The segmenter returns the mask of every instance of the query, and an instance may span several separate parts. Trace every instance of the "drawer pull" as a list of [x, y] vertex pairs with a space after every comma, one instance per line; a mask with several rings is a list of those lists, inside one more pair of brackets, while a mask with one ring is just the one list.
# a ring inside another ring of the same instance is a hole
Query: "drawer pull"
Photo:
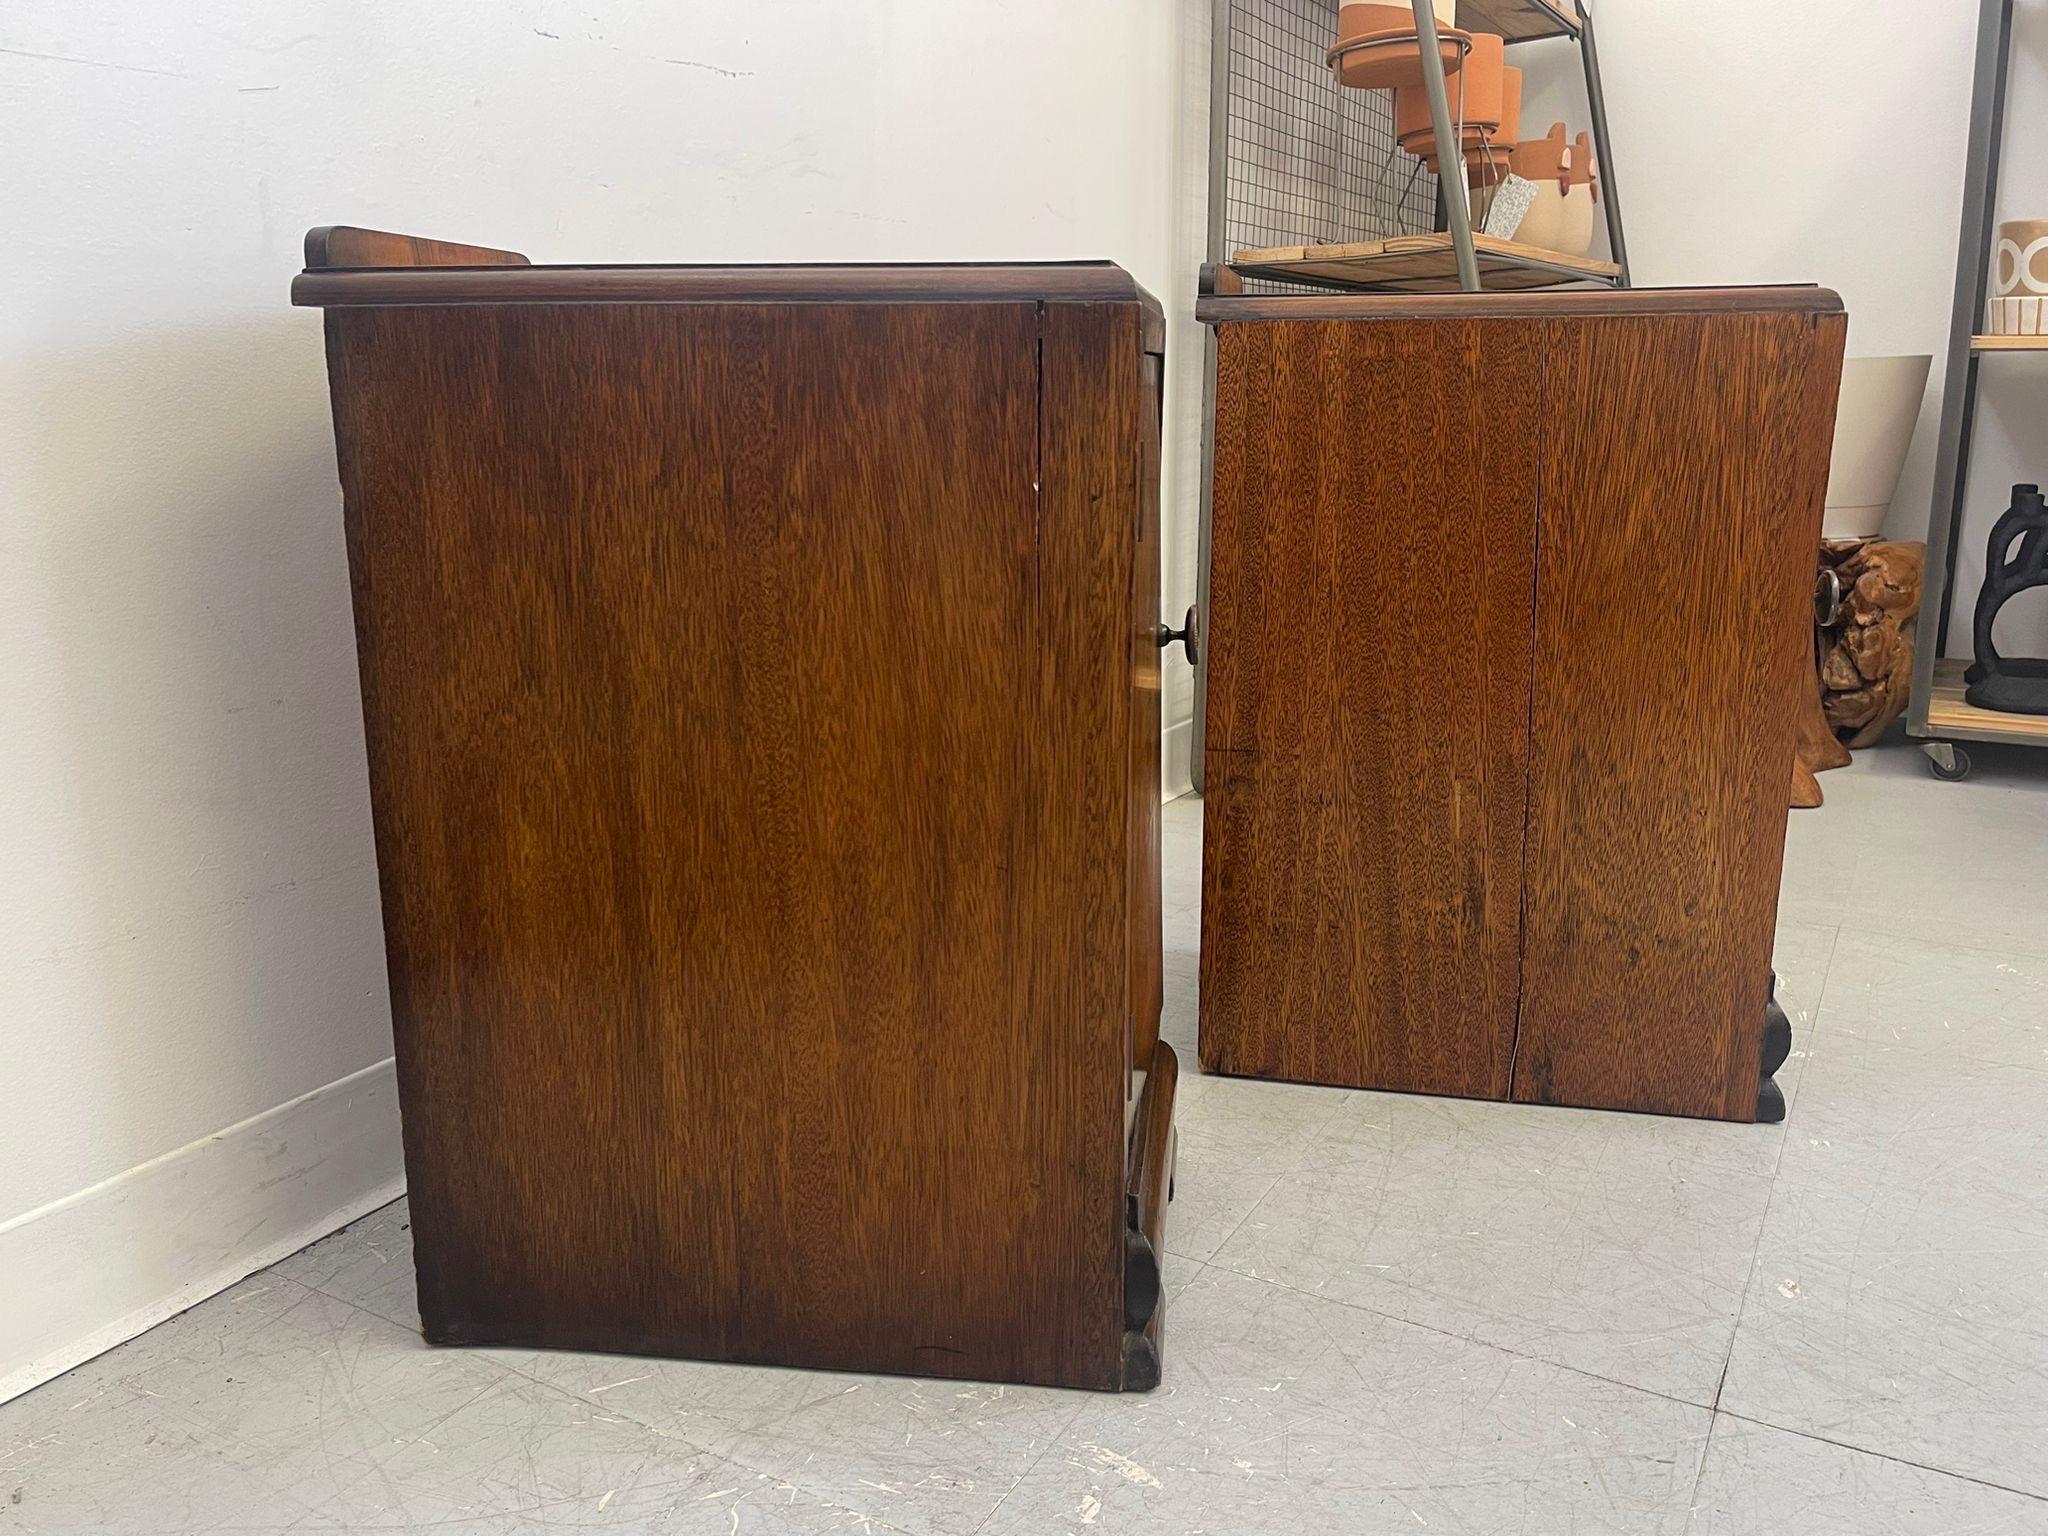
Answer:
[[1198, 608], [1191, 606], [1186, 612], [1181, 629], [1175, 630], [1162, 623], [1157, 627], [1157, 644], [1162, 651], [1177, 642], [1183, 646], [1189, 665], [1200, 666], [1200, 624]]

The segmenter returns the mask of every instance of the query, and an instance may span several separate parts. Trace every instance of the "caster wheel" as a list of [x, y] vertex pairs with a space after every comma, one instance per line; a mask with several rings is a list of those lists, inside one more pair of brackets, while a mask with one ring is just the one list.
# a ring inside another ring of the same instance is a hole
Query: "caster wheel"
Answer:
[[1929, 772], [1937, 779], [1946, 782], [1959, 782], [1969, 777], [1972, 767], [1971, 757], [1964, 748], [1952, 744], [1936, 743], [1928, 747]]

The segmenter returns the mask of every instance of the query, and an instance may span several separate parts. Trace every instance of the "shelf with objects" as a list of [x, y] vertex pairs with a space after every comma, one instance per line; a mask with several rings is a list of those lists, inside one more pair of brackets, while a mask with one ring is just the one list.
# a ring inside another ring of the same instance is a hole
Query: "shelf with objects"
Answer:
[[[1611, 170], [1608, 130], [1591, 15], [1581, 0], [1417, 0], [1330, 5], [1327, 0], [1219, 0], [1213, 49], [1210, 265], [1256, 280], [1347, 291], [1416, 292], [1511, 290], [1566, 286], [1629, 286], [1626, 248]], [[1591, 128], [1572, 141], [1561, 123], [1543, 137], [1522, 138], [1522, 71], [1506, 63], [1509, 47], [1548, 37], [1575, 41], [1586, 84]], [[1438, 144], [1458, 144], [1463, 173], [1444, 177]], [[1603, 214], [1610, 255], [1590, 254]]]
[[1995, 523], [1986, 552], [1986, 577], [1971, 614], [1972, 661], [1947, 655], [1967, 504], [1981, 363], [1987, 355], [2048, 351], [2048, 222], [1999, 225], [1996, 221], [2011, 53], [2013, 0], [1981, 0], [1963, 213], [1933, 502], [1930, 513], [1923, 611], [1934, 618], [1935, 640], [1918, 648], [1908, 719], [1908, 732], [1922, 743], [1935, 777], [1953, 781], [1968, 777], [1972, 764], [1965, 743], [2048, 744], [2048, 659], [2000, 657], [1991, 634], [1999, 610], [2013, 597], [2048, 584], [2048, 509], [2036, 485], [2013, 486], [2010, 506]]

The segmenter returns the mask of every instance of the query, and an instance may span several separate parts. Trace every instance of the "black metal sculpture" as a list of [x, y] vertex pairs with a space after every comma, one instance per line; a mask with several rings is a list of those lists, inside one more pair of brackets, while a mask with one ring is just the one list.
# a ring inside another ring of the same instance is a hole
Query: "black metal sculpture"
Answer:
[[1975, 607], [1973, 634], [1974, 661], [1965, 674], [1967, 703], [1980, 708], [2018, 714], [2048, 715], [2048, 659], [2006, 658], [1999, 656], [1992, 637], [1995, 618], [2003, 605], [2021, 592], [2048, 585], [2048, 503], [2037, 484], [2015, 485], [2011, 506], [1995, 523], [1988, 546], [1985, 580]]

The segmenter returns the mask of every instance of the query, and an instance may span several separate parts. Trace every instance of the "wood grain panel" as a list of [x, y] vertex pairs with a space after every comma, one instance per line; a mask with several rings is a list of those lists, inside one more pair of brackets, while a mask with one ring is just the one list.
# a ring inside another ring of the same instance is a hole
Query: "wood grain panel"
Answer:
[[1138, 444], [1138, 479], [1134, 510], [1136, 537], [1132, 563], [1131, 698], [1130, 737], [1131, 842], [1129, 851], [1130, 983], [1133, 1066], [1146, 1070], [1158, 1038], [1163, 999], [1163, 895], [1161, 885], [1161, 733], [1163, 728], [1161, 647], [1158, 642], [1160, 595], [1160, 489], [1163, 357], [1156, 352], [1141, 352]]
[[1539, 460], [1530, 450], [1543, 391], [1538, 326], [1468, 321], [1365, 324], [1318, 322], [1225, 326], [1220, 330], [1208, 675], [1201, 1056], [1208, 1071], [1492, 1098], [1506, 1095], [1513, 1047], [1529, 678], [1530, 598]]
[[1018, 304], [371, 307], [329, 313], [329, 336], [424, 1317], [429, 1336], [1115, 1387], [1120, 1373], [1123, 1047], [1132, 938], [1126, 920], [1135, 370], [1106, 369], [1104, 347], [1138, 352], [1134, 305]]
[[294, 279], [290, 293], [294, 304], [332, 308], [445, 304], [882, 302], [897, 303], [1090, 302], [1131, 304], [1139, 310], [1148, 348], [1163, 347], [1163, 316], [1158, 303], [1111, 262], [942, 264], [546, 266], [454, 266], [394, 260], [372, 270], [318, 270], [316, 262]]
[[[1048, 1028], [1057, 1050], [1094, 1069], [1044, 1072], [1027, 1084], [1025, 1101], [1004, 1128], [1027, 1148], [1022, 1158], [1040, 1180], [1071, 1176], [1085, 1194], [1079, 1233], [1059, 1235], [1085, 1265], [1075, 1279], [1092, 1297], [1120, 1296], [1124, 1212], [1104, 1213], [1093, 1192], [1123, 1180], [1131, 1089], [1133, 947], [1140, 937], [1131, 924], [1132, 747], [1135, 524], [1139, 497], [1140, 359], [1144, 318], [1136, 305], [1057, 302], [1041, 309], [1041, 479], [1037, 567], [1030, 589], [1036, 606], [1037, 664], [1023, 670], [1030, 826], [1020, 828], [1019, 865], [1036, 873], [1034, 968], [1028, 989], [1035, 1026]], [[1095, 1307], [1060, 1326], [1077, 1330], [1070, 1352], [1089, 1367], [1072, 1384], [1113, 1387], [1122, 1381], [1120, 1324]], [[1004, 707], [1015, 709], [1021, 699], [1014, 675]], [[1055, 1128], [1064, 1118], [1088, 1129], [1078, 1136]], [[1144, 938], [1156, 948], [1164, 936], [1155, 926]], [[1025, 1304], [1065, 1304], [1050, 1293]]]
[[1844, 312], [1837, 294], [1807, 284], [1756, 288], [1681, 288], [1415, 295], [1358, 293], [1250, 294], [1224, 292], [1220, 284], [1235, 275], [1224, 269], [1210, 273], [1219, 291], [1198, 298], [1196, 319], [1214, 325], [1251, 321], [1333, 319], [1366, 320], [1419, 319], [1443, 320], [1528, 318], [1549, 320], [1630, 316], [1646, 318], [1693, 314], [1793, 314], [1804, 318]]
[[1539, 565], [1523, 1005], [1514, 1092], [1517, 1099], [1745, 1120], [1754, 1116], [1786, 814], [1785, 786], [1810, 623], [1811, 592], [1845, 322], [1838, 314], [1734, 315], [1555, 323], [1546, 332], [1556, 419], [1547, 437]]

